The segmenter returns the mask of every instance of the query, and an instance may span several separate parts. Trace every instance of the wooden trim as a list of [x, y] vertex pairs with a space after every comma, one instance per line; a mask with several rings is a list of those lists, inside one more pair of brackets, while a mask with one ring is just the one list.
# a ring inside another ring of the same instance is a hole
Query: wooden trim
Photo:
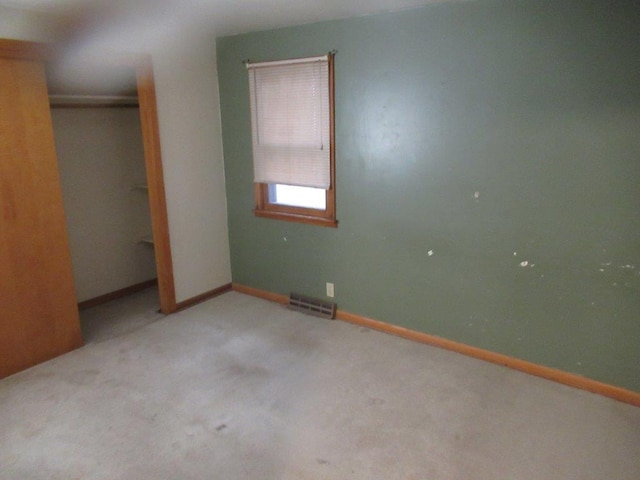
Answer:
[[328, 53], [328, 60], [330, 125], [330, 187], [326, 191], [326, 208], [322, 210], [269, 203], [269, 186], [265, 183], [254, 183], [254, 214], [258, 217], [268, 218], [335, 228], [339, 225], [336, 216], [335, 183], [336, 179], [335, 168], [335, 105], [334, 92], [335, 88], [334, 75], [334, 53]]
[[235, 291], [267, 300], [277, 303], [284, 304], [288, 304], [288, 296], [267, 291], [247, 286], [241, 284], [233, 283], [231, 288]]
[[51, 48], [47, 45], [42, 43], [32, 42], [17, 40], [0, 38], [0, 57], [23, 60], [38, 60], [43, 61], [51, 58], [52, 54]]
[[[161, 311], [167, 315], [177, 310], [169, 231], [169, 227], [160, 144], [160, 139], [153, 68], [150, 56], [136, 56], [136, 71], [140, 118], [142, 131], [148, 190], [151, 215], [155, 255], [159, 289]], [[124, 57], [125, 62], [130, 57]]]
[[[504, 366], [525, 373], [607, 397], [629, 404], [640, 407], [640, 393], [594, 380], [575, 374], [530, 362], [432, 335], [427, 334], [344, 311], [339, 309], [336, 316], [337, 319], [436, 347], [462, 354], [473, 358]], [[233, 290], [246, 294], [283, 304], [288, 303], [288, 296], [274, 293], [234, 283]]]
[[332, 220], [320, 217], [305, 215], [281, 212], [266, 210], [259, 210], [254, 210], [255, 216], [259, 217], [268, 218], [307, 224], [329, 227], [337, 228], [338, 224], [337, 220]]
[[184, 310], [193, 306], [200, 303], [223, 294], [232, 290], [232, 285], [233, 284], [229, 283], [217, 288], [188, 299], [177, 303], [176, 308], [176, 312]]
[[149, 280], [133, 285], [84, 301], [78, 303], [78, 309], [83, 310], [97, 306], [138, 292], [157, 285], [157, 278]]
[[334, 226], [337, 226], [336, 199], [336, 167], [335, 163], [336, 159], [335, 130], [335, 80], [334, 76], [335, 66], [335, 53], [329, 53], [328, 58], [329, 82], [330, 122], [330, 183], [330, 187], [327, 191], [326, 202], [326, 207], [327, 217], [334, 222]]
[[574, 374], [515, 358], [502, 354], [486, 350], [450, 340], [364, 317], [344, 311], [338, 310], [337, 318], [343, 321], [366, 327], [429, 345], [448, 350], [481, 360], [504, 366], [526, 373], [559, 383], [598, 394], [640, 407], [640, 393], [634, 392]]

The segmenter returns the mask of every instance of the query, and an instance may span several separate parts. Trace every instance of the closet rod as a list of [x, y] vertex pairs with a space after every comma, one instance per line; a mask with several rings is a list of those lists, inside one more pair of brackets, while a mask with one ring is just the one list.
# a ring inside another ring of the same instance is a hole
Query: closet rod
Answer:
[[50, 107], [67, 108], [75, 108], [112, 107], [139, 107], [138, 96], [115, 96], [93, 95], [63, 95], [58, 94], [49, 96]]

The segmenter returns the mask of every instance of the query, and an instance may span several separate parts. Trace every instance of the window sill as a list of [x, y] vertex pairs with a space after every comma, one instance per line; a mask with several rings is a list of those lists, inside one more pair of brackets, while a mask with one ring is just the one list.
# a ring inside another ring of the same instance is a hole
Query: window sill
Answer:
[[254, 212], [255, 216], [265, 218], [275, 219], [293, 222], [308, 224], [326, 227], [337, 228], [338, 224], [338, 220], [300, 214], [255, 209]]

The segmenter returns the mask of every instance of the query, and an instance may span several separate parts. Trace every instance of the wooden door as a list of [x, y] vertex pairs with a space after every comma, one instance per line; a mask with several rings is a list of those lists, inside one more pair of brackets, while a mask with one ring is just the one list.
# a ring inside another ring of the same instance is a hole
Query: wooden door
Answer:
[[0, 58], [0, 374], [1, 378], [79, 347], [82, 343], [79, 319], [73, 282], [71, 259], [67, 236], [43, 62], [36, 60]]

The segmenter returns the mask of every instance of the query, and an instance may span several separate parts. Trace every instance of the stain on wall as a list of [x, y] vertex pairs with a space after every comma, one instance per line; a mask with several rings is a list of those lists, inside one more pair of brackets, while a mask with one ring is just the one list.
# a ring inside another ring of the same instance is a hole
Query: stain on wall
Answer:
[[[477, 1], [435, 5], [408, 11], [221, 38], [217, 42], [233, 282], [285, 294], [293, 290], [320, 297], [325, 295], [325, 282], [334, 282], [340, 309], [640, 391], [640, 113], [640, 16], [632, 2]], [[259, 61], [321, 54], [336, 48], [337, 230], [260, 218], [253, 216], [251, 141], [247, 76], [242, 59]]]

